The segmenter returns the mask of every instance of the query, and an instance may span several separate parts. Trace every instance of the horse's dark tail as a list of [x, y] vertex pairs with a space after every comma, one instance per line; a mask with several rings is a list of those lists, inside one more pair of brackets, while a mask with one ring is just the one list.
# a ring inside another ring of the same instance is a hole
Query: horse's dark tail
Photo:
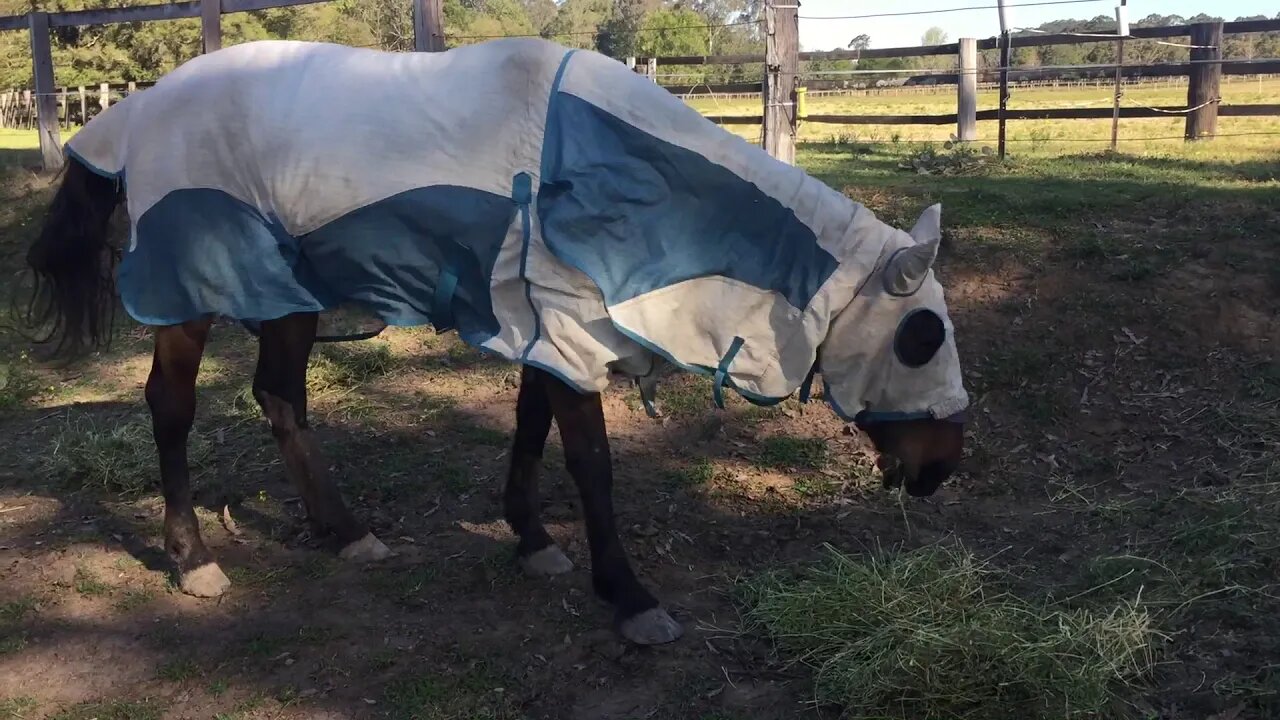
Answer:
[[68, 157], [61, 182], [48, 209], [39, 235], [27, 252], [27, 264], [33, 276], [29, 291], [18, 310], [19, 320], [35, 333], [37, 343], [53, 345], [50, 357], [72, 359], [86, 352], [108, 346], [112, 337], [116, 303], [114, 270], [120, 254], [109, 242], [111, 218], [124, 195], [118, 181], [101, 176], [73, 157]]

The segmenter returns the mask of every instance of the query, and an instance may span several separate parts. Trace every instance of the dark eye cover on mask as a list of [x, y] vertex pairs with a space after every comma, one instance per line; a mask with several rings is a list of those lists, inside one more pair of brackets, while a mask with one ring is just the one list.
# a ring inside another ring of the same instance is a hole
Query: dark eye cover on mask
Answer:
[[919, 308], [907, 314], [901, 321], [894, 340], [894, 351], [899, 360], [908, 367], [917, 368], [926, 364], [933, 358], [944, 343], [946, 333], [943, 321], [933, 310]]

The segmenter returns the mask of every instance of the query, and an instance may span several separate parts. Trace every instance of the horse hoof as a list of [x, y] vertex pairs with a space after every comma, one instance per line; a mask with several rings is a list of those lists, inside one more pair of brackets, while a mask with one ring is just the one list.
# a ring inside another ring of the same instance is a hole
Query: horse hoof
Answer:
[[519, 564], [523, 572], [531, 576], [553, 576], [570, 572], [574, 567], [572, 562], [554, 543], [544, 548], [535, 552], [528, 556], [519, 558]]
[[639, 645], [659, 645], [675, 641], [683, 635], [683, 628], [662, 607], [656, 607], [622, 621], [620, 628], [621, 634], [628, 640]]
[[212, 598], [220, 596], [230, 587], [231, 582], [216, 563], [209, 563], [182, 574], [180, 580], [180, 589], [186, 594], [203, 598]]
[[339, 555], [341, 559], [359, 563], [366, 563], [379, 561], [388, 558], [394, 553], [370, 532], [360, 539], [349, 544], [340, 551]]

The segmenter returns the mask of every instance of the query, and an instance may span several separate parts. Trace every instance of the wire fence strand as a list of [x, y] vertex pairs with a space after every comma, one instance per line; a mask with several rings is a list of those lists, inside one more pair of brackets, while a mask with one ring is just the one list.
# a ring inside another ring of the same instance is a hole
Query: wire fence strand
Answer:
[[[854, 15], [824, 16], [799, 15], [799, 19], [816, 20], [851, 20], [928, 15], [968, 11], [1000, 9], [998, 5], [977, 5], [929, 10], [890, 12]], [[1014, 3], [1006, 4], [1005, 8], [1063, 5], [1069, 5], [1101, 2], [1105, 0], [1043, 0], [1036, 2]]]

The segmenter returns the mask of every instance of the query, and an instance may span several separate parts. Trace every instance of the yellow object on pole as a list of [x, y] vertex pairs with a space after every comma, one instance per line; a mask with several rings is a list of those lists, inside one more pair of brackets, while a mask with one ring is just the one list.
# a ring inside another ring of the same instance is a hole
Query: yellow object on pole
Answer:
[[806, 87], [801, 86], [796, 88], [797, 117], [802, 120], [807, 117], [807, 106], [806, 101], [807, 91]]

